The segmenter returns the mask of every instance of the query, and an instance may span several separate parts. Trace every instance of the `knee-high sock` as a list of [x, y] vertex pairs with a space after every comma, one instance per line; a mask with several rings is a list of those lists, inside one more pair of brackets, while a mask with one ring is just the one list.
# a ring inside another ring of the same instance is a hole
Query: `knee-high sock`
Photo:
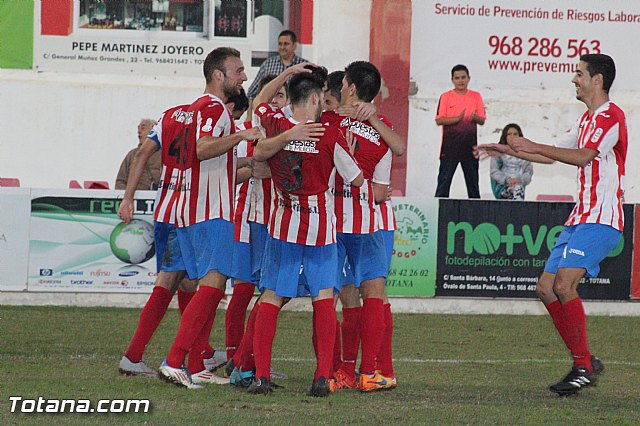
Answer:
[[362, 351], [360, 369], [360, 374], [373, 374], [375, 370], [376, 358], [380, 350], [380, 345], [383, 337], [384, 325], [384, 311], [382, 298], [368, 298], [364, 300], [361, 313], [361, 339]]
[[342, 371], [353, 377], [355, 376], [355, 369], [360, 343], [360, 327], [361, 307], [356, 307], [352, 308], [342, 308], [343, 320], [341, 325], [342, 343], [342, 355], [343, 361], [340, 368]]
[[231, 359], [237, 350], [245, 331], [245, 326], [246, 312], [256, 287], [252, 284], [244, 282], [234, 282], [233, 293], [225, 315], [226, 345], [227, 359]]
[[181, 320], [177, 335], [174, 341], [166, 360], [168, 365], [175, 368], [180, 368], [184, 361], [186, 355], [193, 347], [201, 333], [205, 333], [204, 329], [210, 317], [217, 307], [224, 294], [222, 290], [207, 286], [201, 286], [196, 293], [186, 308]]
[[342, 363], [342, 355], [341, 332], [341, 326], [340, 322], [336, 319], [335, 329], [335, 335], [333, 353], [333, 359], [331, 373], [331, 377], [333, 377], [333, 373], [338, 369], [339, 369]]
[[[184, 311], [195, 294], [195, 291], [191, 292], [187, 292], [180, 289], [177, 290], [178, 305], [181, 316], [184, 312]], [[215, 349], [211, 345], [207, 343], [207, 347], [204, 354], [204, 358], [210, 358], [215, 354]]]
[[[193, 345], [189, 353], [187, 367], [191, 373], [196, 373], [205, 369], [204, 362], [203, 363], [204, 358], [210, 358], [216, 353], [209, 343], [209, 339], [211, 331], [215, 318], [219, 301], [219, 299], [209, 314], [209, 316], [205, 324]], [[221, 298], [224, 297], [224, 291]]]
[[164, 316], [172, 298], [171, 292], [163, 287], [155, 286], [140, 315], [139, 323], [125, 355], [133, 362], [138, 362], [142, 360], [143, 353], [151, 338]]
[[243, 371], [247, 371], [252, 370], [255, 366], [253, 351], [253, 341], [255, 333], [255, 324], [260, 305], [260, 303], [256, 303], [250, 313], [245, 332], [238, 348], [233, 358], [233, 361], [236, 366], [241, 367]]
[[567, 334], [574, 366], [582, 366], [592, 373], [591, 355], [588, 347], [586, 325], [586, 318], [582, 301], [577, 297], [561, 305], [567, 329]]
[[567, 329], [562, 311], [562, 306], [559, 300], [555, 300], [555, 301], [545, 306], [552, 320], [555, 327], [566, 346], [569, 350], [569, 343], [567, 333]]
[[184, 311], [196, 292], [187, 292], [180, 289], [177, 290], [178, 305], [181, 316], [184, 312]]
[[280, 308], [270, 303], [262, 302], [256, 318], [255, 330], [253, 346], [257, 378], [263, 377], [270, 378], [270, 373], [273, 341], [276, 333], [277, 323]]
[[337, 322], [333, 298], [313, 301], [314, 318], [313, 325], [316, 337], [317, 353], [316, 352], [317, 362], [316, 370], [314, 374], [314, 381], [322, 376], [329, 380], [331, 374], [333, 358], [333, 349], [335, 340], [336, 322]]
[[384, 333], [377, 360], [377, 365], [376, 369], [381, 371], [381, 374], [386, 377], [394, 377], [395, 375], [393, 367], [392, 354], [393, 321], [390, 305], [389, 303], [383, 305], [384, 311]]

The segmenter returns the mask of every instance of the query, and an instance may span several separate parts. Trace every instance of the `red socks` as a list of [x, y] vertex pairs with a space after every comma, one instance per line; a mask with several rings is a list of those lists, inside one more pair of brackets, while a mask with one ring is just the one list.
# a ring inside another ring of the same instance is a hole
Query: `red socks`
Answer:
[[256, 318], [255, 332], [253, 345], [256, 370], [256, 377], [259, 378], [263, 377], [270, 378], [270, 371], [272, 352], [272, 345], [276, 332], [277, 320], [280, 308], [270, 303], [262, 302]]
[[182, 317], [176, 338], [175, 339], [166, 360], [169, 366], [175, 368], [180, 368], [184, 361], [186, 354], [194, 347], [196, 343], [201, 343], [205, 333], [207, 341], [211, 328], [206, 329], [210, 319], [212, 324], [213, 320], [210, 318], [215, 312], [220, 301], [224, 295], [224, 291], [208, 286], [200, 286], [200, 287], [188, 305]]
[[376, 364], [376, 358], [380, 350], [384, 329], [384, 313], [383, 300], [379, 298], [368, 298], [364, 300], [361, 313], [361, 336], [362, 352], [360, 368], [360, 373], [369, 375], [374, 373]]
[[178, 305], [181, 316], [183, 314], [187, 306], [195, 294], [197, 292], [186, 292], [180, 289], [177, 290]]
[[226, 345], [227, 359], [232, 359], [242, 339], [244, 333], [246, 314], [247, 309], [255, 290], [256, 286], [252, 284], [244, 282], [234, 282], [233, 293], [229, 304], [227, 308], [225, 319], [226, 337]]
[[383, 305], [384, 311], [384, 332], [379, 354], [377, 360], [376, 369], [381, 371], [381, 374], [386, 377], [395, 377], [393, 366], [392, 353], [393, 320], [389, 303]]
[[341, 325], [342, 343], [342, 356], [343, 360], [340, 369], [352, 377], [355, 377], [355, 368], [360, 342], [360, 327], [361, 307], [356, 307], [354, 308], [343, 308], [342, 310], [343, 320]]
[[336, 318], [335, 334], [333, 354], [333, 361], [331, 373], [331, 377], [333, 377], [333, 373], [338, 369], [339, 369], [342, 363], [342, 356], [341, 333], [341, 326], [340, 322]]
[[558, 332], [568, 349], [570, 349], [570, 347], [567, 335], [567, 331], [562, 312], [562, 306], [559, 300], [555, 300], [555, 301], [545, 306]]
[[243, 371], [249, 371], [256, 367], [253, 354], [253, 341], [255, 333], [255, 325], [257, 316], [261, 303], [255, 303], [248, 319], [246, 329], [240, 344], [233, 358], [234, 366], [241, 367]]
[[333, 349], [334, 345], [337, 319], [334, 306], [334, 302], [332, 298], [327, 299], [319, 300], [313, 302], [313, 309], [314, 313], [313, 320], [313, 327], [316, 338], [316, 349], [317, 365], [313, 380], [316, 380], [322, 376], [329, 380], [333, 361]]
[[591, 355], [588, 348], [586, 328], [586, 318], [581, 298], [577, 297], [561, 305], [564, 319], [564, 323], [566, 327], [567, 339], [574, 362], [575, 367], [580, 366], [585, 367], [590, 373], [592, 372]]
[[155, 286], [146, 304], [141, 312], [139, 322], [135, 333], [125, 354], [132, 362], [138, 362], [142, 360], [143, 353], [153, 334], [157, 328], [165, 314], [171, 300], [173, 296], [169, 290], [159, 286]]

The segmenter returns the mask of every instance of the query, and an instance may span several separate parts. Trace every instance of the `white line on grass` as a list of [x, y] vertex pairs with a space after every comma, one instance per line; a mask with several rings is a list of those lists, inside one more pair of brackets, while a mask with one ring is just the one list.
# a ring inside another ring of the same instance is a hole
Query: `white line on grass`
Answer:
[[[502, 360], [496, 359], [427, 359], [405, 358], [395, 358], [393, 361], [397, 363], [422, 364], [427, 364], [431, 363], [436, 364], [563, 364], [567, 362], [567, 359], [506, 359]], [[316, 359], [295, 357], [275, 357], [272, 361], [295, 362], [315, 362]], [[605, 359], [604, 361], [605, 365], [640, 366], [640, 362], [617, 361]]]

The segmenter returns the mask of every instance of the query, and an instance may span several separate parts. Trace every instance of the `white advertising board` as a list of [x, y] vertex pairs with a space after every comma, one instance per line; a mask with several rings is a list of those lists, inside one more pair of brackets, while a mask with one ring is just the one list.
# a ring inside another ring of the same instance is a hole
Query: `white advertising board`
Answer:
[[26, 278], [29, 253], [29, 227], [30, 193], [29, 188], [0, 188], [0, 291], [24, 291], [28, 287]]

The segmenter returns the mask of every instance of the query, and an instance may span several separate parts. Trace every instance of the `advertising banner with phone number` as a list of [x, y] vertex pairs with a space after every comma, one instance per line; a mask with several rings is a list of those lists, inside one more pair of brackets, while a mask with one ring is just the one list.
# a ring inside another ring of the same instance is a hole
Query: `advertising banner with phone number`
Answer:
[[[494, 0], [462, 2], [447, 0], [413, 2], [412, 78], [423, 87], [433, 85], [434, 81], [447, 82], [451, 67], [460, 63], [467, 65], [473, 80], [479, 85], [524, 88], [567, 88], [580, 56], [589, 53], [604, 53], [613, 57], [618, 66], [617, 86], [639, 90], [638, 80], [633, 77], [637, 60], [629, 51], [629, 42], [640, 37], [640, 3], [623, 0], [598, 1], [594, 0], [573, 1], [561, 0], [551, 2], [539, 0], [525, 2], [517, 0]], [[428, 46], [428, 54], [414, 46]]]
[[[535, 288], [551, 250], [564, 227], [564, 222], [573, 208], [574, 203], [485, 201], [449, 200], [441, 199], [439, 211], [438, 250], [438, 267], [436, 283], [436, 296], [536, 298]], [[618, 245], [600, 265], [600, 272], [596, 278], [584, 278], [577, 289], [583, 299], [600, 300], [629, 300], [634, 234], [634, 205], [624, 205], [625, 225], [622, 239]]]

